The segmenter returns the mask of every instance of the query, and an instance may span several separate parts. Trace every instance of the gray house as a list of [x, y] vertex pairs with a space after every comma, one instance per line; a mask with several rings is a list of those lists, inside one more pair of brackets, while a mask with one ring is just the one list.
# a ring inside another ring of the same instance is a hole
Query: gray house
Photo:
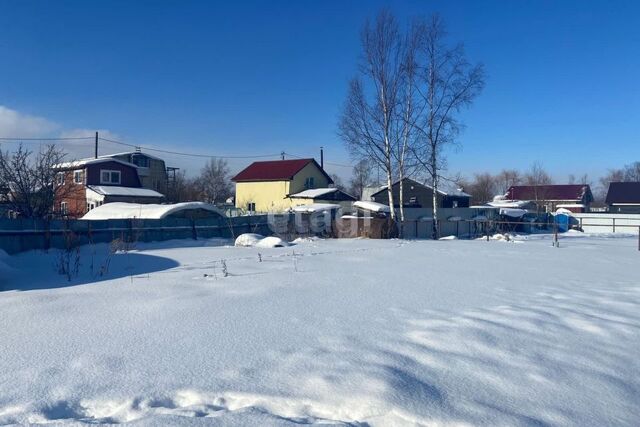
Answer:
[[[406, 177], [403, 181], [403, 196], [404, 207], [411, 208], [433, 208], [433, 190], [430, 186], [419, 183]], [[437, 195], [438, 207], [443, 208], [469, 208], [471, 196], [461, 190], [450, 192], [438, 190]], [[373, 202], [389, 205], [387, 187], [383, 188], [371, 196]], [[400, 182], [398, 181], [392, 185], [392, 191], [394, 199], [394, 207], [399, 208]]]
[[609, 212], [614, 213], [640, 214], [640, 182], [610, 182], [606, 198], [606, 203], [609, 208]]

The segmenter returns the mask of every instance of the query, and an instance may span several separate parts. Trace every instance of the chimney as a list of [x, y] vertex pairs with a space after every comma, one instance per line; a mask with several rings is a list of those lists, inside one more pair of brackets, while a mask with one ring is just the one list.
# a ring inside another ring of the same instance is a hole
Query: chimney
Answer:
[[323, 148], [321, 145], [320, 150], [320, 165], [323, 170], [324, 168], [324, 157]]

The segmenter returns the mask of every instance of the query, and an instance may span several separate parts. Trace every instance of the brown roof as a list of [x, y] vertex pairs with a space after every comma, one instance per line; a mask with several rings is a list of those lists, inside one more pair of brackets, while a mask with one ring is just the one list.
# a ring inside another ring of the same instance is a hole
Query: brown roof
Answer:
[[272, 181], [291, 180], [301, 170], [310, 163], [315, 164], [320, 171], [327, 177], [329, 183], [334, 183], [331, 179], [314, 159], [297, 159], [293, 160], [259, 161], [253, 163], [236, 175], [232, 180], [236, 182], [253, 181]]
[[584, 196], [588, 196], [586, 202], [592, 201], [592, 195], [589, 185], [575, 184], [568, 184], [566, 185], [533, 185], [513, 186], [509, 188], [506, 194], [507, 200], [568, 200], [583, 201]]
[[640, 182], [610, 182], [606, 198], [606, 204], [640, 204]]

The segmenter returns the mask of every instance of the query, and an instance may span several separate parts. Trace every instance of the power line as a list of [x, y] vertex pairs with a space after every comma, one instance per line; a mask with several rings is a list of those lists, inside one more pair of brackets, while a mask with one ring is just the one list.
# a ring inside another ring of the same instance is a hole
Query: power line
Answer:
[[[324, 164], [335, 166], [348, 168], [352, 168], [354, 167], [353, 165], [349, 165], [337, 163], [329, 162], [325, 161]], [[299, 159], [301, 159], [305, 157], [298, 156], [288, 153], [285, 152], [284, 154], [291, 157]]]
[[55, 138], [32, 138], [0, 137], [0, 141], [15, 142], [29, 142], [52, 141], [76, 140], [83, 140], [92, 139], [95, 137], [77, 137]]
[[193, 157], [219, 158], [232, 159], [247, 159], [260, 158], [277, 157], [281, 154], [258, 155], [248, 156], [225, 156], [206, 154], [201, 154], [182, 152], [161, 149], [153, 148], [131, 144], [100, 137], [99, 136], [99, 140], [100, 140], [125, 146], [132, 147], [138, 149], [143, 149], [147, 151], [151, 151], [169, 154]]

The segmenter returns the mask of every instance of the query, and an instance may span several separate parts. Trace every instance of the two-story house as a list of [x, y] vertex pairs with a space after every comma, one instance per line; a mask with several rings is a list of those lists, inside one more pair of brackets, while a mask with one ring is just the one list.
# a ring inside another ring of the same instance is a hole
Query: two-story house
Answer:
[[90, 210], [105, 203], [113, 202], [158, 203], [162, 201], [164, 197], [160, 192], [143, 187], [138, 172], [138, 168], [135, 164], [109, 157], [100, 157], [63, 163], [55, 166], [58, 181], [61, 186], [60, 196], [56, 198], [54, 212], [61, 216], [76, 218], [80, 217]]
[[314, 159], [297, 159], [295, 160], [261, 161], [253, 163], [232, 178], [236, 185], [235, 204], [237, 208], [252, 212], [282, 212], [292, 207], [292, 200], [289, 195], [299, 193], [305, 190], [317, 188], [325, 188], [334, 183], [329, 176]]
[[143, 188], [151, 189], [163, 194], [166, 194], [168, 178], [165, 161], [159, 158], [137, 150], [132, 152], [125, 152], [101, 156], [100, 158], [111, 158], [116, 159], [133, 164], [137, 167], [138, 174]]

